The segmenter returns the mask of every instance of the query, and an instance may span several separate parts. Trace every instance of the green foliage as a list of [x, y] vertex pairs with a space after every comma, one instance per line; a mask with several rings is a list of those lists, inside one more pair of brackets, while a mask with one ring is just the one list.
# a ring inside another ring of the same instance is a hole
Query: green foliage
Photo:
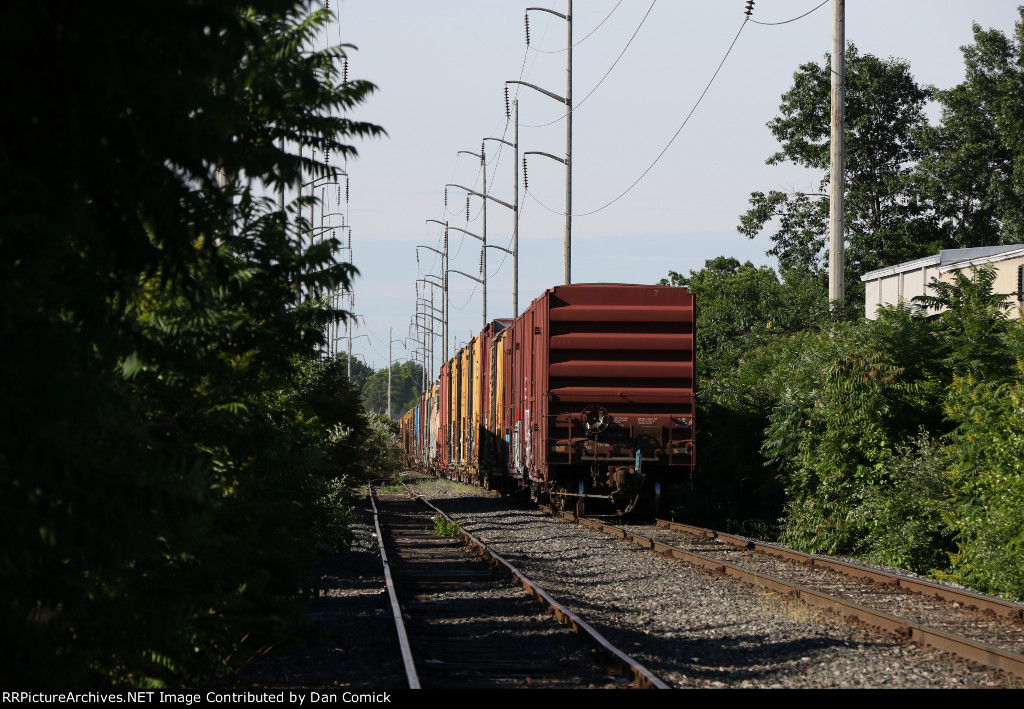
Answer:
[[721, 257], [707, 261], [704, 268], [685, 276], [672, 271], [662, 285], [686, 285], [695, 296], [698, 399], [701, 425], [697, 427], [698, 461], [694, 490], [683, 496], [684, 504], [678, 512], [690, 520], [735, 531], [748, 527], [751, 520], [759, 520], [761, 530], [772, 525], [781, 512], [783, 491], [775, 469], [765, 467], [759, 451], [768, 414], [777, 399], [771, 374], [788, 340], [787, 335], [813, 326], [825, 316], [826, 304], [821, 279], [807, 273], [789, 272], [782, 281], [771, 268], [742, 264], [734, 258]]
[[942, 434], [942, 379], [947, 376], [943, 363], [944, 353], [932, 323], [914, 315], [911, 308], [903, 304], [880, 311], [878, 320], [844, 325], [815, 337], [794, 338], [791, 357], [768, 378], [781, 395], [765, 432], [763, 452], [768, 460], [784, 472], [789, 499], [783, 539], [803, 548], [833, 553], [858, 551], [877, 531], [857, 512], [868, 497], [890, 485], [895, 459], [910, 456], [903, 449], [918, 447], [912, 443], [920, 428]]
[[[390, 412], [393, 417], [397, 417], [418, 404], [421, 391], [422, 373], [422, 366], [413, 361], [394, 362], [391, 367], [391, 393]], [[368, 377], [362, 387], [364, 406], [367, 412], [382, 413], [388, 412], [388, 368], [382, 368]]]
[[953, 500], [948, 516], [948, 523], [955, 536], [957, 550], [952, 556], [952, 570], [947, 577], [982, 590], [1024, 600], [1024, 492], [1024, 459], [1020, 456], [1024, 446], [1024, 363], [1013, 378], [1008, 382], [981, 381], [971, 375], [955, 378], [945, 412], [956, 427], [947, 438]]
[[461, 526], [459, 522], [455, 521], [448, 522], [442, 515], [436, 515], [432, 520], [434, 527], [433, 534], [438, 537], [445, 538], [456, 538], [460, 536], [461, 530]]
[[[772, 510], [781, 520], [781, 541], [806, 550], [850, 554], [952, 579], [1016, 598], [1024, 598], [1024, 488], [1021, 463], [1024, 399], [1024, 322], [1006, 318], [1003, 294], [994, 293], [995, 272], [989, 268], [957, 273], [914, 304], [882, 308], [876, 321], [863, 321], [851, 311], [829, 314], [824, 305], [824, 248], [828, 214], [826, 194], [753, 193], [738, 230], [751, 237], [770, 227], [783, 279], [770, 270], [719, 257], [686, 277], [672, 271], [662, 284], [688, 285], [697, 301], [698, 475], [679, 512], [688, 519], [736, 531], [772, 534]], [[947, 92], [917, 86], [905, 62], [858, 55], [852, 44], [847, 51], [846, 215], [848, 303], [858, 298], [849, 285], [862, 272], [949, 248], [1024, 241], [1024, 97], [1024, 7], [1013, 37], [975, 27], [974, 45], [964, 48], [967, 79]], [[820, 193], [828, 186], [830, 73], [827, 61], [801, 65], [771, 127], [781, 146], [768, 164], [788, 161], [822, 173]], [[932, 95], [943, 105], [942, 124], [933, 128], [924, 122], [923, 103]]]
[[822, 280], [804, 272], [790, 271], [782, 282], [771, 268], [754, 266], [749, 262], [742, 264], [734, 258], [720, 257], [706, 261], [701, 271], [691, 271], [687, 277], [670, 270], [668, 278], [660, 280], [661, 285], [687, 286], [697, 301], [696, 348], [700, 354], [697, 362], [699, 377], [716, 381], [720, 374], [726, 376], [737, 364], [744, 353], [781, 334], [798, 331], [821, 321], [827, 311], [827, 304], [821, 294]]
[[921, 436], [909, 443], [897, 445], [896, 453], [887, 463], [888, 484], [871, 486], [864, 490], [863, 500], [849, 515], [852, 524], [866, 531], [865, 537], [854, 551], [866, 561], [897, 567], [920, 573], [940, 574], [950, 567], [950, 554], [955, 548], [947, 523], [952, 491], [951, 480], [947, 472], [948, 461], [942, 449], [927, 432], [922, 431]]
[[936, 97], [942, 108], [942, 124], [922, 132], [921, 143], [926, 153], [918, 171], [918, 183], [921, 194], [936, 212], [947, 244], [960, 247], [1024, 242], [1024, 97], [1024, 77], [1019, 70], [1024, 57], [1024, 8], [1018, 8], [1019, 16], [1012, 38], [995, 29], [985, 30], [974, 24], [974, 44], [963, 47], [966, 77], [962, 83], [950, 89], [937, 92]]
[[369, 413], [365, 415], [367, 427], [367, 433], [361, 445], [361, 463], [364, 475], [369, 478], [378, 478], [385, 477], [400, 470], [401, 464], [398, 451], [399, 429], [397, 422], [383, 414]]
[[[933, 216], [917, 195], [912, 167], [922, 155], [916, 136], [926, 123], [923, 108], [934, 90], [917, 85], [906, 61], [861, 55], [851, 43], [846, 50], [845, 215], [847, 280], [852, 291], [858, 291], [857, 276], [874, 269], [933, 253], [942, 245]], [[826, 269], [825, 250], [829, 221], [828, 192], [829, 183], [831, 60], [827, 54], [823, 63], [804, 63], [794, 75], [794, 86], [782, 96], [780, 115], [767, 124], [782, 148], [767, 159], [767, 164], [790, 162], [818, 172], [821, 176], [818, 193], [752, 192], [749, 209], [740, 219], [739, 231], [752, 239], [772, 224], [774, 246], [768, 253], [777, 257], [782, 268], [823, 273]]]
[[1007, 331], [1007, 320], [1005, 314], [1007, 294], [999, 294], [992, 292], [997, 274], [991, 264], [980, 268], [972, 268], [969, 274], [962, 271], [955, 272], [952, 283], [936, 281], [929, 285], [935, 295], [917, 296], [914, 301], [930, 309], [941, 311], [937, 318], [940, 333], [949, 348], [947, 363], [952, 370], [960, 374], [970, 373], [983, 376], [989, 373], [1005, 375], [1012, 371], [1013, 361], [1006, 348], [1004, 337]]
[[0, 297], [4, 345], [0, 350], [0, 448], [2, 560], [0, 567], [0, 632], [13, 660], [0, 673], [8, 686], [162, 686], [207, 683], [228, 673], [281, 631], [295, 589], [314, 585], [306, 562], [317, 549], [344, 543], [346, 444], [356, 425], [357, 392], [338, 386], [336, 371], [313, 364], [326, 322], [344, 317], [315, 298], [350, 282], [356, 270], [335, 259], [333, 241], [303, 249], [302, 199], [283, 213], [249, 186], [293, 184], [304, 174], [329, 175], [330, 167], [278, 150], [281, 138], [339, 156], [355, 153], [350, 139], [382, 133], [378, 127], [336, 115], [356, 107], [374, 87], [366, 81], [341, 82], [336, 65], [345, 48], [309, 50], [330, 17], [280, 0], [197, 2], [141, 7], [11, 4], [0, 11], [7, 66], [64, 66], [43, 83], [33, 71], [4, 72], [4, 100], [26, 110], [0, 115]]
[[[374, 370], [365, 364], [357, 357], [353, 357], [351, 364], [351, 380], [356, 389], [361, 392], [369, 378], [374, 375]], [[336, 356], [343, 364], [348, 372], [348, 357], [346, 353], [341, 353]]]

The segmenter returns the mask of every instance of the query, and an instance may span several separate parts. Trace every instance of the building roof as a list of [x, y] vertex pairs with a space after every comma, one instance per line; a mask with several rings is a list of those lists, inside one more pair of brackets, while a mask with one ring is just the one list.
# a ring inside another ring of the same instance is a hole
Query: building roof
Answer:
[[971, 265], [978, 265], [995, 262], [1017, 257], [1024, 256], [1024, 244], [941, 250], [938, 254], [883, 268], [864, 274], [861, 278], [862, 282], [883, 278], [932, 266], [946, 267], [950, 270], [955, 270], [967, 267]]

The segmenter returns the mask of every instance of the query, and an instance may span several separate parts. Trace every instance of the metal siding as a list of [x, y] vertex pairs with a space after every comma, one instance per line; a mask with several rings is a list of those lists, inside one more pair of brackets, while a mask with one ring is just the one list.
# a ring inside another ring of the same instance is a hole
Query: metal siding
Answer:
[[522, 338], [523, 416], [529, 411], [530, 437], [525, 452], [535, 480], [546, 480], [552, 476], [551, 466], [571, 461], [569, 454], [548, 453], [552, 443], [572, 436], [572, 419], [590, 405], [601, 403], [624, 430], [630, 431], [647, 421], [665, 423], [663, 438], [665, 447], [689, 445], [691, 455], [673, 461], [674, 465], [692, 466], [692, 431], [673, 428], [672, 416], [692, 419], [694, 412], [694, 297], [684, 288], [606, 284], [576, 284], [552, 288], [532, 303], [513, 329]]

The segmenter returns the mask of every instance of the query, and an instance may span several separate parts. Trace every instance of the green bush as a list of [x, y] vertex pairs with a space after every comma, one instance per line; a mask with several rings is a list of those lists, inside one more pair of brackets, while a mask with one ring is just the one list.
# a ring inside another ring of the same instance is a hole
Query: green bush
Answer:
[[867, 488], [860, 503], [850, 514], [850, 522], [865, 530], [865, 537], [854, 550], [855, 554], [867, 561], [906, 569], [920, 573], [940, 574], [948, 570], [950, 563], [949, 555], [956, 548], [947, 524], [952, 492], [951, 478], [947, 473], [948, 460], [943, 450], [925, 430], [910, 444], [898, 444], [896, 453], [887, 463], [888, 483]]
[[947, 437], [953, 502], [948, 514], [948, 522], [957, 543], [957, 550], [952, 556], [952, 569], [947, 577], [979, 589], [1024, 600], [1024, 458], [1021, 454], [1024, 449], [1024, 363], [1015, 379], [1009, 382], [979, 381], [971, 376], [955, 379], [947, 406], [947, 414], [956, 427]]

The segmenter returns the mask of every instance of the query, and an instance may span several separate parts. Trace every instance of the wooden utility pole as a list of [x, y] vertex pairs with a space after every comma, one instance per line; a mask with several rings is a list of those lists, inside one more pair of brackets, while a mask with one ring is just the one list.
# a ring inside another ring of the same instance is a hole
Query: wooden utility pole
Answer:
[[844, 126], [845, 104], [845, 0], [833, 0], [833, 19], [831, 73], [831, 128], [829, 251], [829, 301], [833, 309], [842, 308], [845, 300], [844, 273]]

